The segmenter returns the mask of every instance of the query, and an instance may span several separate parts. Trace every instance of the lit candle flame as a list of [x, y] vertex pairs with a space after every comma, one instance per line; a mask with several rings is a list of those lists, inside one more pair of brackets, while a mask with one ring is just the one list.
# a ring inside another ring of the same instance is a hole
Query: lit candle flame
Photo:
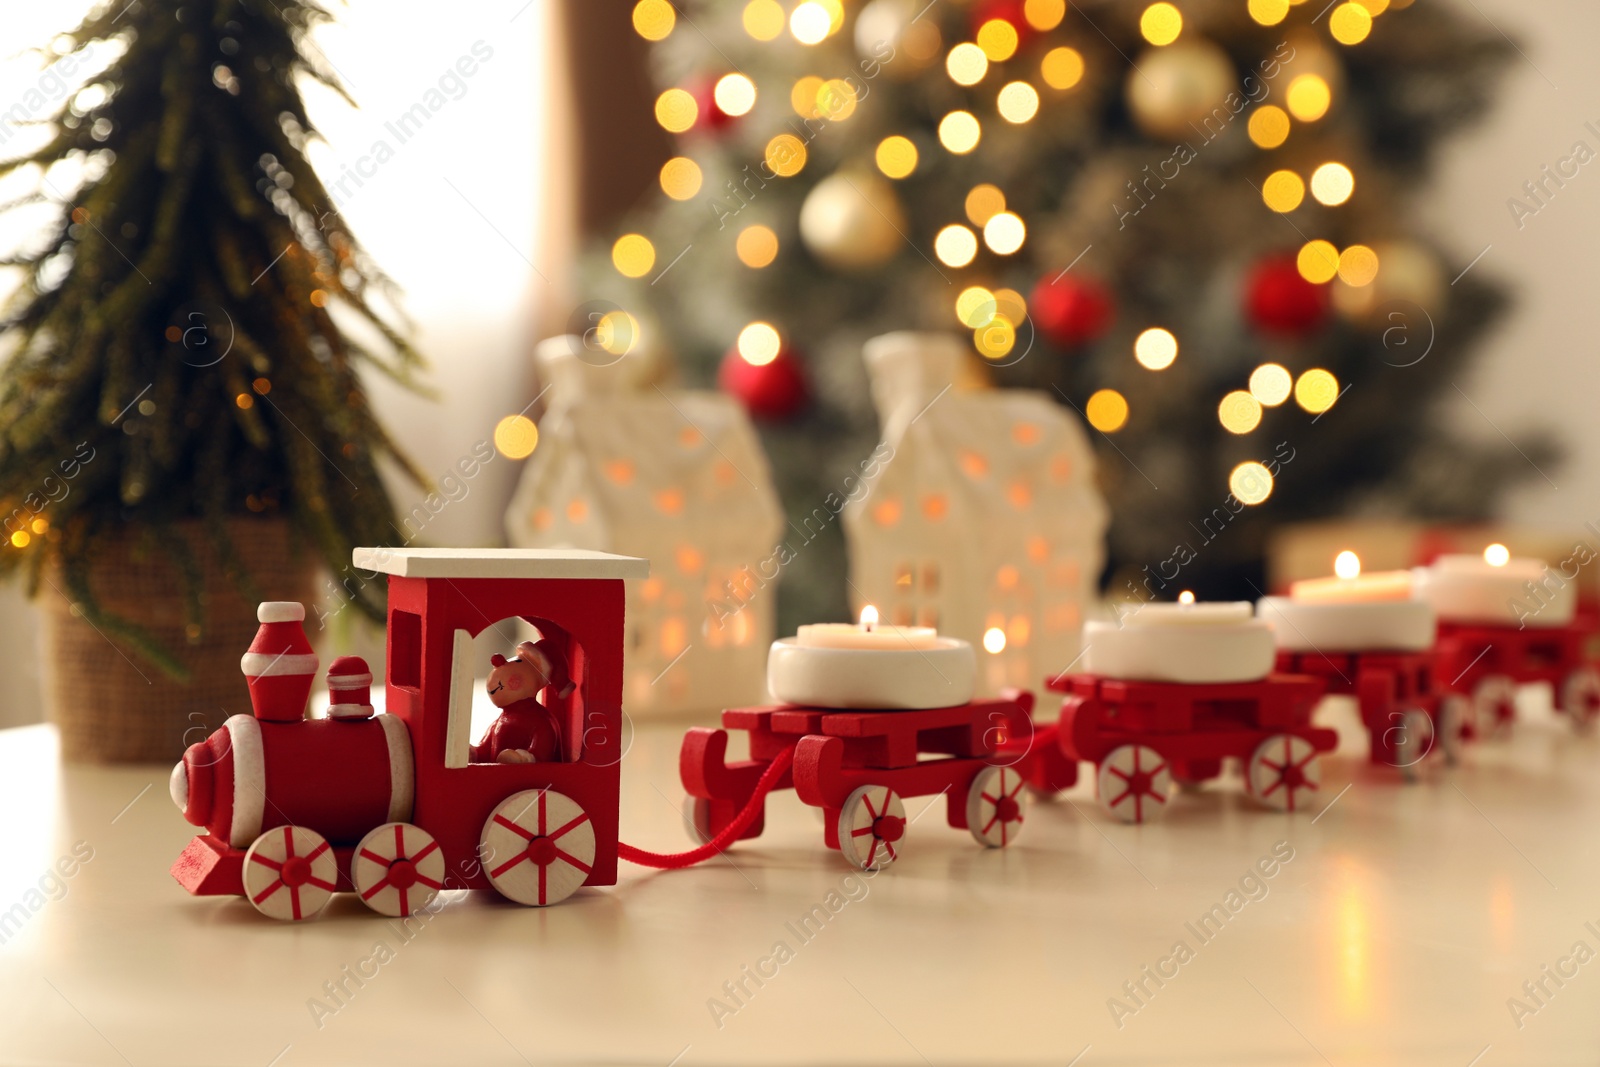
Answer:
[[989, 627], [983, 637], [983, 647], [991, 654], [998, 654], [1005, 649], [1007, 641], [1005, 633], [1000, 627]]
[[1486, 547], [1483, 554], [1485, 560], [1491, 567], [1503, 567], [1510, 561], [1510, 552], [1506, 545], [1494, 542]]
[[1361, 562], [1359, 556], [1354, 552], [1347, 549], [1338, 553], [1334, 562], [1334, 571], [1339, 578], [1349, 580], [1358, 577], [1361, 572]]
[[869, 604], [864, 607], [860, 614], [860, 626], [862, 630], [869, 632], [873, 630], [878, 623], [879, 619], [879, 613], [875, 606]]
[[1193, 592], [1188, 590], [1183, 590], [1178, 597], [1178, 603], [1185, 605], [1190, 605], [1194, 603], [1196, 598]]

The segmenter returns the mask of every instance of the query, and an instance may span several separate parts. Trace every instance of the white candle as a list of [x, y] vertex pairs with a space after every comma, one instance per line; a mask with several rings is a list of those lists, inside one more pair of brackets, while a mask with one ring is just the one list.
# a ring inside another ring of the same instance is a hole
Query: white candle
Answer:
[[1275, 651], [1270, 628], [1253, 617], [1249, 602], [1196, 603], [1188, 596], [1177, 604], [1142, 604], [1115, 622], [1092, 620], [1084, 625], [1083, 671], [1108, 678], [1193, 684], [1212, 684], [1255, 680], [1265, 677], [1272, 669]]
[[1395, 571], [1361, 575], [1360, 561], [1354, 552], [1344, 551], [1335, 560], [1336, 576], [1292, 582], [1289, 597], [1264, 597], [1257, 603], [1257, 615], [1272, 627], [1278, 648], [1294, 652], [1354, 653], [1384, 651], [1421, 651], [1432, 647], [1435, 633], [1435, 620], [1431, 606], [1412, 597], [1413, 581], [1409, 572]]
[[938, 634], [933, 628], [876, 625], [874, 612], [864, 612], [861, 624], [817, 624], [800, 627], [796, 637], [776, 640], [769, 650], [767, 681], [774, 699], [787, 704], [816, 708], [902, 710], [956, 706], [970, 702], [975, 688], [976, 660], [970, 643]]
[[1503, 545], [1490, 545], [1482, 555], [1456, 554], [1441, 555], [1429, 566], [1414, 569], [1416, 597], [1431, 604], [1441, 621], [1498, 625], [1557, 627], [1571, 623], [1576, 607], [1577, 584], [1554, 571], [1542, 560], [1512, 557]]

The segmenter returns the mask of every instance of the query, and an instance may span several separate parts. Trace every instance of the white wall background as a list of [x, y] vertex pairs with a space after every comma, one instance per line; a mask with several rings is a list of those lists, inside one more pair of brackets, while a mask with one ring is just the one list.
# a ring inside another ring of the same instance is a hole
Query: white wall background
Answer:
[[[326, 183], [356, 164], [382, 138], [396, 151], [360, 188], [349, 182], [339, 205], [360, 241], [404, 291], [404, 307], [416, 324], [416, 343], [431, 361], [438, 402], [407, 394], [375, 376], [370, 385], [379, 413], [424, 472], [442, 476], [479, 441], [490, 440], [495, 423], [534, 398], [529, 354], [540, 309], [555, 299], [537, 271], [554, 274], [541, 260], [548, 120], [552, 4], [545, 0], [476, 0], [447, 9], [419, 0], [353, 0], [334, 7], [339, 23], [321, 29], [316, 40], [361, 107], [355, 111], [328, 92], [310, 86], [306, 92], [311, 117], [327, 141], [311, 154]], [[11, 54], [73, 24], [89, 5], [83, 0], [39, 0], [0, 6], [0, 113], [39, 81], [39, 60]], [[41, 717], [35, 655], [35, 614], [13, 587], [0, 589], [0, 727]], [[425, 528], [430, 544], [497, 544], [517, 465], [499, 456], [470, 485], [466, 496], [447, 505]], [[442, 91], [446, 102], [404, 145], [385, 127], [432, 90]], [[475, 46], [493, 50], [470, 77], [447, 78]], [[424, 491], [396, 481], [392, 489], [402, 515], [423, 499]], [[16, 221], [0, 224], [0, 247], [22, 238]]]

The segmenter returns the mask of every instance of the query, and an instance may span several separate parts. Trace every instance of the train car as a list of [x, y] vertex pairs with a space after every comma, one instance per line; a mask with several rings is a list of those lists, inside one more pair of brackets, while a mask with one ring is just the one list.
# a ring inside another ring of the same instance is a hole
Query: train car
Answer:
[[[364, 694], [363, 664], [342, 660], [330, 681], [334, 714], [310, 720], [304, 716], [317, 661], [304, 634], [302, 605], [269, 603], [260, 608], [261, 631], [241, 665], [250, 683], [253, 715], [235, 715], [207, 740], [191, 747], [171, 775], [171, 796], [190, 822], [203, 827], [172, 867], [173, 876], [193, 895], [241, 894], [266, 915], [296, 921], [316, 916], [336, 891], [355, 891], [373, 910], [392, 915], [412, 914], [445, 888], [493, 889], [514, 902], [540, 906], [555, 903], [583, 886], [616, 882], [625, 579], [648, 576], [647, 560], [579, 550], [482, 550], [369, 548], [354, 553], [356, 571], [388, 582], [386, 712], [375, 716]], [[480, 668], [472, 640], [489, 629], [518, 619], [539, 630], [543, 654], [560, 660], [561, 684], [544, 686], [536, 701], [555, 721], [561, 741], [559, 760], [476, 762], [470, 733], [473, 697]]]
[[1280, 649], [1276, 666], [1280, 672], [1315, 676], [1322, 680], [1327, 693], [1354, 697], [1370, 742], [1369, 761], [1399, 769], [1408, 780], [1416, 777], [1419, 764], [1435, 750], [1451, 765], [1458, 762], [1466, 735], [1458, 710], [1447, 698], [1437, 679], [1434, 651], [1314, 652]]
[[1439, 676], [1445, 680], [1468, 736], [1488, 737], [1508, 725], [1514, 719], [1516, 686], [1541, 682], [1551, 684], [1556, 710], [1566, 715], [1580, 733], [1592, 729], [1600, 713], [1600, 616], [1581, 611], [1563, 625], [1527, 627], [1441, 620], [1435, 654]]

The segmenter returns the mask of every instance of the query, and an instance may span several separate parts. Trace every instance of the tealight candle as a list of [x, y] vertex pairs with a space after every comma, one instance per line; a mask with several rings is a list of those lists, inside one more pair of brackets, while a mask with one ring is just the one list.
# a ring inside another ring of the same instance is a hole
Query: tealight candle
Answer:
[[1264, 597], [1257, 603], [1257, 615], [1273, 627], [1279, 649], [1296, 652], [1332, 652], [1421, 651], [1432, 646], [1435, 630], [1434, 612], [1427, 603], [1411, 598], [1413, 581], [1409, 572], [1395, 571], [1361, 575], [1359, 557], [1346, 550], [1335, 559], [1336, 576], [1292, 582], [1289, 597]]
[[876, 612], [869, 605], [858, 625], [839, 623], [801, 626], [794, 638], [780, 638], [769, 649], [767, 684], [774, 698], [786, 704], [816, 708], [902, 710], [956, 706], [970, 702], [975, 688], [976, 662], [972, 646], [966, 641], [939, 635], [933, 628], [878, 625]]
[[1189, 593], [1177, 604], [1143, 604], [1114, 622], [1094, 620], [1084, 623], [1083, 671], [1113, 679], [1203, 684], [1249, 681], [1265, 677], [1272, 669], [1275, 651], [1270, 628], [1253, 617], [1249, 602], [1195, 603]]
[[1489, 545], [1482, 555], [1448, 554], [1439, 556], [1430, 566], [1414, 569], [1416, 596], [1432, 605], [1441, 621], [1501, 625], [1557, 627], [1570, 623], [1576, 610], [1576, 583], [1552, 572], [1544, 561], [1530, 558], [1513, 558], [1503, 544]]

